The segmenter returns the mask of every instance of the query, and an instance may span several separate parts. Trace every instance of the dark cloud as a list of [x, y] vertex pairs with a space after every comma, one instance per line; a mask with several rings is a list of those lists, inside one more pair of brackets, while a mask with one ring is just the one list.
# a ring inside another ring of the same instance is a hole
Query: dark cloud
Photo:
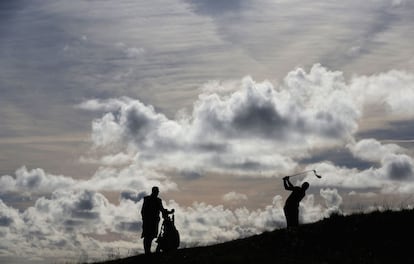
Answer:
[[135, 202], [136, 203], [140, 201], [147, 195], [149, 195], [145, 192], [146, 191], [137, 193], [133, 191], [122, 191], [120, 194], [120, 198], [126, 200], [130, 200]]
[[100, 213], [95, 210], [99, 210], [96, 208], [98, 204], [96, 204], [102, 201], [97, 201], [96, 193], [92, 191], [89, 191], [85, 190], [80, 193], [76, 201], [74, 201], [73, 207], [71, 211], [70, 217], [76, 219], [90, 220], [99, 219], [100, 217]]
[[63, 222], [63, 223], [66, 229], [74, 230], [72, 229], [76, 227], [76, 226], [80, 226], [81, 225], [85, 222], [84, 221], [77, 219], [68, 219]]
[[374, 167], [379, 167], [380, 165], [379, 163], [367, 161], [358, 158], [353, 155], [348, 149], [344, 148], [337, 148], [333, 149], [329, 149], [318, 151], [312, 152], [309, 157], [304, 158], [297, 161], [302, 164], [313, 164], [325, 161], [329, 161], [338, 166], [342, 167], [351, 168], [349, 169], [356, 168], [362, 170], [368, 169]]
[[296, 125], [287, 117], [282, 115], [278, 112], [276, 103], [272, 101], [276, 95], [274, 92], [273, 87], [257, 88], [252, 84], [246, 84], [252, 86], [242, 90], [242, 94], [232, 94], [230, 99], [225, 99], [228, 108], [214, 101], [206, 101], [196, 112], [197, 118], [202, 121], [201, 126], [204, 132], [219, 133], [224, 137], [235, 138], [258, 137], [282, 139], [285, 135], [287, 129]]
[[73, 210], [71, 216], [74, 218], [78, 218], [87, 220], [91, 220], [98, 219], [100, 216], [101, 215], [97, 212], [93, 212], [86, 210]]
[[387, 174], [391, 179], [396, 180], [406, 180], [412, 178], [413, 178], [413, 169], [412, 164], [410, 160], [398, 159], [400, 160], [395, 160], [386, 165], [387, 173]]
[[39, 186], [42, 180], [42, 177], [38, 174], [33, 174], [31, 175], [25, 179], [25, 180], [24, 186], [28, 186], [26, 187], [30, 189], [33, 188], [34, 188]]
[[116, 229], [122, 232], [122, 231], [131, 232], [138, 232], [142, 230], [142, 223], [137, 221], [132, 221], [134, 222], [121, 222], [116, 225]]
[[189, 180], [196, 180], [203, 177], [203, 174], [199, 172], [195, 171], [191, 171], [185, 170], [183, 172], [182, 170], [180, 174], [184, 179]]
[[6, 204], [23, 204], [28, 203], [34, 199], [39, 198], [35, 195], [30, 195], [26, 193], [16, 192], [9, 192], [7, 193], [0, 193], [0, 200], [1, 200]]
[[250, 171], [257, 171], [265, 168], [264, 164], [261, 163], [256, 161], [246, 160], [248, 161], [246, 161], [239, 163], [233, 163], [227, 164], [227, 166], [228, 168], [245, 170]]
[[95, 193], [91, 191], [84, 191], [80, 196], [78, 199], [79, 200], [75, 202], [75, 209], [76, 211], [91, 210], [94, 208], [94, 195]]
[[220, 144], [216, 143], [211, 143], [205, 142], [207, 143], [195, 143], [193, 148], [202, 152], [214, 152], [223, 153], [229, 150], [227, 144], [223, 143]]
[[58, 239], [57, 241], [53, 241], [51, 244], [56, 247], [59, 248], [61, 248], [65, 247], [68, 243], [69, 242], [65, 239]]
[[6, 227], [11, 225], [13, 223], [13, 219], [7, 216], [0, 216], [0, 226]]
[[414, 131], [414, 122], [413, 118], [408, 120], [400, 121], [393, 121], [389, 122], [385, 128], [372, 129], [356, 133], [356, 139], [369, 138], [374, 138], [378, 140], [390, 140], [390, 141], [394, 140], [398, 141], [399, 140], [409, 140], [413, 139]]
[[206, 1], [202, 0], [190, 0], [186, 1], [188, 2], [192, 5], [194, 12], [204, 15], [214, 16], [218, 16], [223, 15], [230, 12], [239, 12], [243, 7], [246, 1], [244, 0], [210, 0]]
[[263, 163], [259, 161], [247, 158], [243, 160], [239, 161], [235, 161], [227, 160], [224, 158], [216, 156], [212, 158], [214, 164], [220, 168], [231, 170], [250, 171], [257, 171], [271, 169], [273, 168], [267, 164]]
[[150, 118], [146, 112], [140, 111], [141, 109], [134, 108], [130, 108], [126, 113], [126, 126], [128, 130], [128, 131], [137, 141], [141, 141], [146, 138], [147, 135], [155, 129], [156, 129], [156, 124]]
[[240, 107], [239, 111], [235, 113], [234, 119], [231, 121], [232, 125], [231, 125], [234, 130], [234, 134], [239, 135], [244, 135], [248, 136], [255, 135], [263, 137], [273, 137], [271, 136], [283, 137], [285, 130], [289, 123], [287, 119], [283, 118], [276, 110], [274, 105], [269, 103], [264, 105], [258, 104], [254, 102], [247, 102], [247, 104]]
[[10, 26], [7, 22], [14, 16], [16, 11], [20, 9], [22, 7], [21, 0], [16, 0], [12, 1], [0, 1], [0, 22], [1, 20], [0, 27], [0, 33], [2, 28], [7, 28]]

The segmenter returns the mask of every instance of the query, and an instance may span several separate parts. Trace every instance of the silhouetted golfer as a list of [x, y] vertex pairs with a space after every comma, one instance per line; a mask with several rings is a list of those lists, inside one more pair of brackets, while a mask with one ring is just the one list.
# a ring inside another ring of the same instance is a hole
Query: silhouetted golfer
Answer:
[[159, 213], [161, 212], [165, 214], [173, 213], [173, 210], [169, 211], [162, 206], [162, 199], [158, 198], [159, 190], [156, 186], [152, 188], [152, 194], [143, 198], [144, 200], [141, 212], [143, 223], [142, 230], [143, 228], [142, 235], [143, 241], [145, 254], [151, 254], [151, 244], [153, 239], [157, 237], [159, 228], [159, 224], [160, 218]]
[[284, 187], [287, 190], [293, 191], [292, 192], [287, 199], [285, 203], [284, 210], [285, 215], [287, 223], [287, 227], [295, 227], [299, 225], [299, 219], [298, 221], [299, 213], [299, 205], [300, 201], [304, 198], [306, 190], [310, 187], [308, 182], [304, 182], [301, 187], [298, 186], [294, 186], [290, 181], [288, 176], [287, 176], [283, 178]]

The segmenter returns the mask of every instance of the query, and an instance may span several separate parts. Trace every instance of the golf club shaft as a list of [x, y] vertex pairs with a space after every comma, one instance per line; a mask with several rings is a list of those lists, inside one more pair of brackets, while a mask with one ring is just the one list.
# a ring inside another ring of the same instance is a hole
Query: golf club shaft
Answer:
[[322, 176], [317, 174], [316, 171], [317, 170], [307, 170], [305, 171], [291, 175], [285, 176], [288, 177], [293, 177], [305, 174], [309, 172], [313, 172], [316, 177], [320, 179], [321, 177], [322, 179]]
[[313, 170], [308, 170], [306, 171], [305, 171], [291, 175], [287, 175], [287, 177], [293, 177], [308, 173], [309, 172], [315, 171]]

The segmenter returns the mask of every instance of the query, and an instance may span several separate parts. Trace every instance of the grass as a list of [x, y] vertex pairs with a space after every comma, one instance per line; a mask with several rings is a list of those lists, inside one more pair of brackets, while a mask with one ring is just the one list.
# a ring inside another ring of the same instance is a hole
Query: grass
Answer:
[[332, 215], [331, 217], [315, 223], [303, 225], [295, 229], [281, 229], [246, 238], [210, 246], [180, 249], [170, 253], [153, 254], [148, 256], [144, 255], [139, 255], [123, 259], [101, 262], [101, 264], [112, 264], [149, 263], [153, 264], [164, 263], [196, 264], [213, 263], [276, 263], [280, 264], [287, 263], [316, 263], [320, 264], [327, 263], [406, 263], [412, 258], [411, 251], [411, 240], [414, 236], [414, 210], [388, 211], [377, 211], [367, 214], [360, 213], [346, 216], [340, 215]]

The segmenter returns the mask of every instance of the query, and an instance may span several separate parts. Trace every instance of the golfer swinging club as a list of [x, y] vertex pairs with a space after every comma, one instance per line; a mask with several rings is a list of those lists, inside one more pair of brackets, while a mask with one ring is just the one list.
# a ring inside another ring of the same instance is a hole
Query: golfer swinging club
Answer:
[[304, 182], [301, 187], [297, 186], [295, 186], [290, 182], [289, 177], [290, 176], [287, 176], [283, 178], [284, 188], [292, 192], [287, 199], [285, 203], [284, 210], [285, 215], [287, 223], [287, 227], [297, 227], [299, 224], [298, 215], [299, 217], [299, 205], [300, 201], [304, 198], [306, 190], [310, 187], [308, 182]]

